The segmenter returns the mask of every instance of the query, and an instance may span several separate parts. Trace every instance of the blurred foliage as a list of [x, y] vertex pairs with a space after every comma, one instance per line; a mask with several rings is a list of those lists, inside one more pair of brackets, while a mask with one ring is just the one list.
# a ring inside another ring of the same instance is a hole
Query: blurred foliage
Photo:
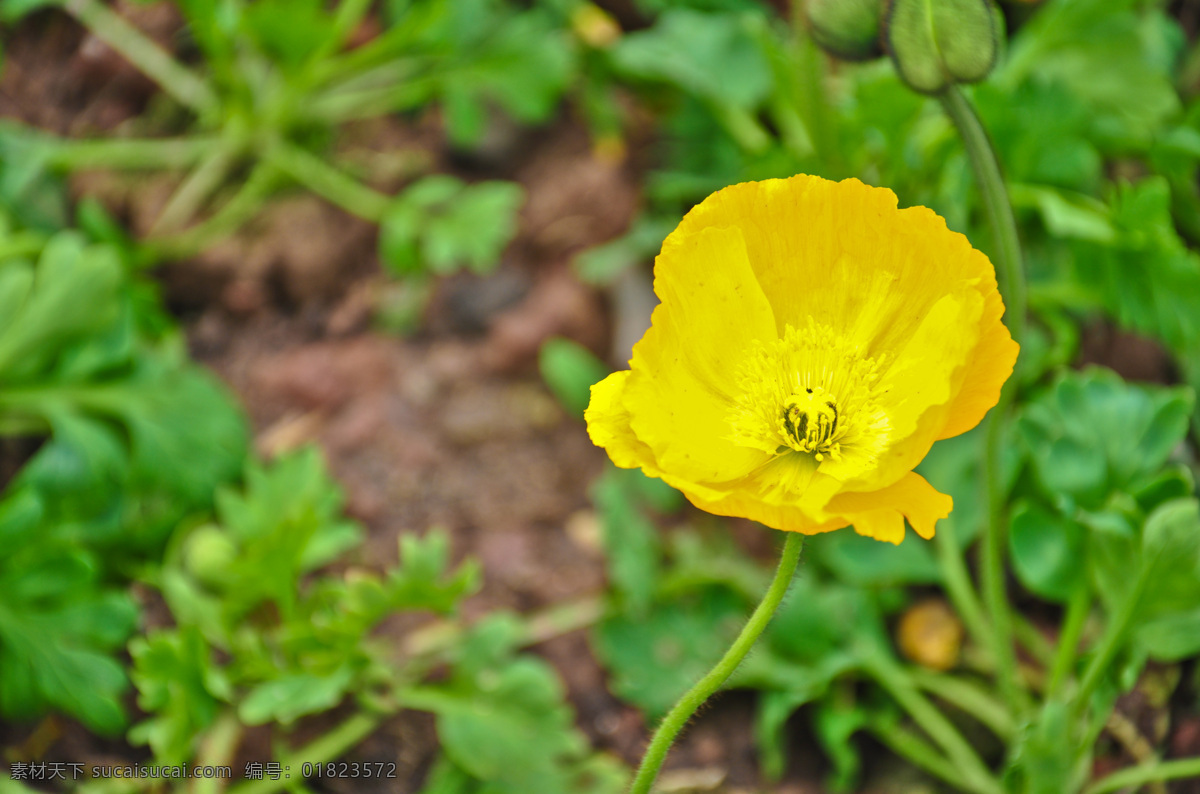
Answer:
[[239, 411], [213, 377], [186, 361], [178, 331], [160, 314], [150, 285], [132, 278], [118, 248], [69, 231], [45, 234], [22, 227], [8, 214], [0, 215], [0, 432], [31, 452], [0, 498], [5, 553], [0, 561], [0, 658], [0, 712], [26, 720], [52, 707], [73, 714], [98, 731], [111, 734], [125, 723], [121, 695], [128, 682], [115, 655], [134, 627], [138, 610], [118, 584], [160, 553], [167, 535], [187, 513], [208, 506], [215, 486], [235, 476], [246, 450], [246, 429]]

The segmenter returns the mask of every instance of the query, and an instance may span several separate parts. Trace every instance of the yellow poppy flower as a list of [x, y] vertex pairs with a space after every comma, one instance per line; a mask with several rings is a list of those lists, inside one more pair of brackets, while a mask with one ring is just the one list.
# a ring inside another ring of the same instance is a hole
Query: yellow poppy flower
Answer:
[[948, 515], [953, 503], [913, 470], [935, 442], [974, 428], [997, 401], [1001, 387], [1012, 371], [1018, 348], [1000, 319], [1004, 311], [991, 262], [927, 207], [898, 208], [895, 193], [851, 179], [837, 183], [804, 174], [788, 179], [745, 183], [719, 190], [691, 211], [664, 243], [655, 265], [655, 290], [661, 302], [643, 339], [634, 347], [631, 367], [595, 384], [586, 416], [589, 435], [620, 467], [637, 468], [678, 488], [699, 508], [716, 514], [746, 517], [775, 528], [811, 534], [851, 525], [861, 534], [898, 544], [903, 539], [905, 517], [921, 537], [932, 537], [936, 521]]

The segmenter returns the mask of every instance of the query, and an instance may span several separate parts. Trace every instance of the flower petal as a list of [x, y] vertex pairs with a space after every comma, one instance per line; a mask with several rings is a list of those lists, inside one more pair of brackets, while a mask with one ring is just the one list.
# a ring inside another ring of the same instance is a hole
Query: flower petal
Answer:
[[[946, 424], [937, 438], [942, 439], [957, 436], [974, 428], [998, 401], [1002, 386], [1011, 375], [1019, 352], [1019, 347], [1001, 320], [1005, 310], [994, 276], [988, 274], [977, 286], [984, 298], [981, 338], [965, 369], [962, 387], [948, 409]], [[981, 257], [980, 253], [972, 252]]]
[[623, 403], [623, 395], [631, 372], [627, 370], [613, 373], [591, 387], [591, 399], [585, 413], [585, 419], [589, 436], [594, 444], [606, 450], [616, 466], [623, 468], [644, 468], [649, 476], [659, 476], [651, 449], [638, 439], [630, 426], [629, 414]]
[[655, 290], [662, 301], [653, 314], [652, 327], [635, 347], [624, 399], [635, 436], [650, 447], [659, 468], [696, 483], [718, 483], [738, 479], [769, 459], [768, 453], [730, 442], [732, 428], [729, 421], [737, 388], [736, 370], [755, 340], [774, 339], [775, 331], [771, 308], [751, 270], [740, 230], [733, 228], [713, 228], [686, 234], [677, 232], [668, 237], [656, 262]]
[[948, 516], [953, 506], [953, 498], [936, 490], [919, 474], [909, 472], [893, 485], [879, 490], [864, 492], [844, 492], [832, 498], [826, 508], [827, 512], [836, 514], [849, 523], [861, 534], [898, 544], [904, 538], [903, 519], [907, 518], [917, 534], [926, 539], [933, 537], [937, 520]]

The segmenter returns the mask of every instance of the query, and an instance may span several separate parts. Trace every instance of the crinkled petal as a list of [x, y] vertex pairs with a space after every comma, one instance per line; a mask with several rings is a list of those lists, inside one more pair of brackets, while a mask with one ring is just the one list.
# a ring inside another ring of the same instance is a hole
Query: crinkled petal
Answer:
[[659, 478], [678, 489], [699, 494], [711, 499], [718, 499], [725, 495], [726, 491], [711, 488], [664, 471], [659, 467], [649, 446], [639, 440], [630, 425], [630, 418], [624, 402], [625, 390], [631, 375], [629, 370], [614, 372], [591, 388], [591, 399], [585, 415], [589, 436], [594, 444], [606, 450], [614, 464], [622, 468], [639, 468], [648, 476]]
[[[974, 428], [998, 401], [1002, 386], [1011, 375], [1019, 352], [1019, 347], [1001, 320], [1005, 310], [994, 276], [989, 274], [981, 279], [977, 287], [984, 298], [981, 337], [975, 350], [967, 363], [961, 388], [948, 409], [946, 423], [938, 437], [942, 439], [957, 436]], [[983, 257], [982, 253], [971, 251], [974, 256]]]
[[613, 373], [591, 387], [591, 398], [585, 413], [585, 419], [589, 436], [594, 444], [606, 450], [614, 464], [622, 468], [643, 468], [649, 476], [660, 476], [650, 448], [638, 439], [630, 426], [630, 418], [622, 399], [631, 371], [625, 370]]
[[655, 289], [662, 302], [654, 312], [651, 328], [633, 350], [632, 371], [625, 389], [624, 401], [635, 436], [650, 447], [659, 468], [695, 483], [717, 483], [740, 478], [770, 458], [765, 452], [732, 443], [730, 422], [737, 386], [736, 370], [755, 341], [775, 338], [771, 308], [748, 263], [742, 234], [737, 228], [713, 228], [685, 234], [677, 232], [668, 238], [656, 262]]
[[898, 544], [904, 538], [903, 519], [907, 519], [917, 534], [926, 539], [933, 537], [937, 520], [948, 517], [953, 506], [953, 498], [938, 491], [919, 474], [909, 472], [891, 486], [868, 492], [844, 492], [832, 498], [826, 508], [828, 513], [835, 514], [851, 525], [861, 534]]

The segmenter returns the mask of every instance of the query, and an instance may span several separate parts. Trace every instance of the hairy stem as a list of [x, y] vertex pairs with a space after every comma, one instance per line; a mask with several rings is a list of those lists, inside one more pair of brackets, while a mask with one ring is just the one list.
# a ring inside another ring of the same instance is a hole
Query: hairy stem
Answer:
[[716, 666], [682, 697], [665, 717], [653, 736], [630, 789], [630, 794], [648, 794], [672, 744], [683, 727], [695, 712], [729, 677], [740, 664], [766, 627], [787, 592], [800, 558], [804, 536], [798, 533], [787, 533], [787, 537], [775, 576], [764, 597], [735, 641]]

